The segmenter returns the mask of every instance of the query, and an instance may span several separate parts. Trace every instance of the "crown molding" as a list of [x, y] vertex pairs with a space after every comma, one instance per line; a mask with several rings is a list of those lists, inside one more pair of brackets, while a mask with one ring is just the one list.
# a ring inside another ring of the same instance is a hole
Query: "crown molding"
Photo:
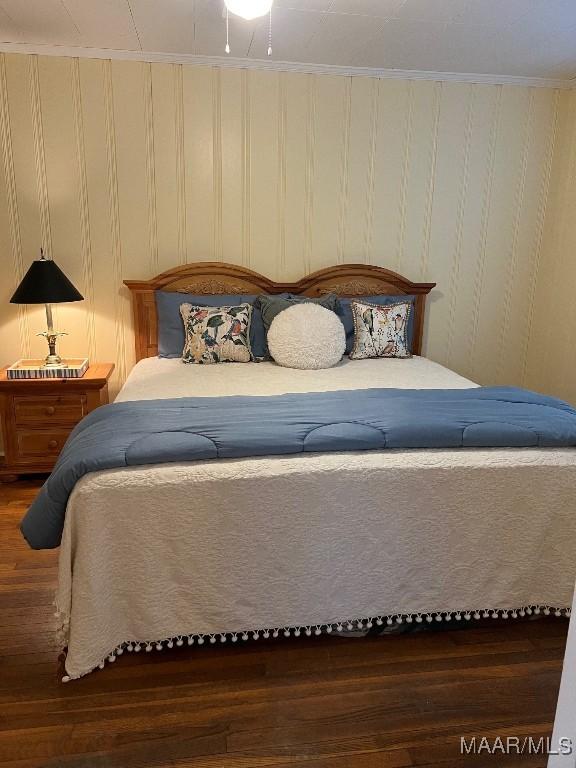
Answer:
[[313, 74], [326, 74], [346, 76], [360, 76], [384, 79], [423, 80], [443, 82], [471, 83], [493, 85], [510, 85], [548, 88], [571, 89], [576, 88], [576, 78], [568, 79], [560, 79], [467, 73], [444, 72], [345, 66], [217, 56], [95, 48], [88, 47], [0, 42], [0, 52], [79, 58], [104, 59], [158, 63], [170, 63], [240, 69], [280, 71]]

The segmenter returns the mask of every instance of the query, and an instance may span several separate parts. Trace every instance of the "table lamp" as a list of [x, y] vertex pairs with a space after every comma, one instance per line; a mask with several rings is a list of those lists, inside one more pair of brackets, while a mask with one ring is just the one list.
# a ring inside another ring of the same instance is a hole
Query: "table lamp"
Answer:
[[41, 248], [40, 253], [40, 259], [34, 260], [20, 284], [10, 300], [13, 304], [45, 304], [47, 323], [47, 330], [38, 334], [46, 338], [49, 348], [49, 353], [45, 360], [44, 367], [65, 367], [60, 356], [56, 352], [56, 341], [58, 336], [66, 334], [54, 330], [52, 316], [52, 303], [58, 303], [71, 302], [83, 300], [83, 297], [52, 259], [46, 259]]

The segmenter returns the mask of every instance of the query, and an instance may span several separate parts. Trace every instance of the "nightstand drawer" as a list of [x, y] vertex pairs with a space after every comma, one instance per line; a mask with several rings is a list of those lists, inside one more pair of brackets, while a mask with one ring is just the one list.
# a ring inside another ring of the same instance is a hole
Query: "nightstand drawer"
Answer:
[[62, 449], [70, 433], [68, 430], [58, 430], [18, 430], [16, 434], [17, 457], [21, 459], [31, 458], [44, 457], [49, 461], [56, 458]]
[[48, 426], [52, 423], [68, 426], [73, 426], [82, 419], [86, 411], [86, 397], [80, 394], [56, 397], [52, 395], [31, 397], [14, 397], [14, 411], [16, 425], [31, 426], [31, 425]]

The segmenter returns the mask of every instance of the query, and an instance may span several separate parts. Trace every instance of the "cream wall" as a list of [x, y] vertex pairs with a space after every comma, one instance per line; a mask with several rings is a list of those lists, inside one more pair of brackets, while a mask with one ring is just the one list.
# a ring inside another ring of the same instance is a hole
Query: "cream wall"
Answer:
[[182, 65], [13, 55], [0, 57], [0, 269], [0, 365], [23, 355], [44, 355], [44, 342], [33, 335], [45, 326], [40, 308], [10, 306], [7, 300], [42, 243], [87, 298], [83, 303], [57, 307], [58, 327], [71, 333], [61, 341], [62, 352], [117, 362], [116, 387], [133, 365], [133, 342], [129, 301], [121, 280], [147, 277], [186, 261], [217, 259], [243, 264], [276, 279], [295, 279], [313, 270], [339, 262], [370, 262], [396, 270], [412, 279], [438, 282], [429, 304], [426, 354], [483, 383], [521, 383], [528, 371], [529, 332], [558, 116], [565, 113], [566, 94], [550, 89], [239, 70]]
[[576, 90], [562, 92], [559, 104], [557, 137], [549, 199], [535, 298], [525, 381], [527, 386], [558, 396], [576, 404], [576, 143]]

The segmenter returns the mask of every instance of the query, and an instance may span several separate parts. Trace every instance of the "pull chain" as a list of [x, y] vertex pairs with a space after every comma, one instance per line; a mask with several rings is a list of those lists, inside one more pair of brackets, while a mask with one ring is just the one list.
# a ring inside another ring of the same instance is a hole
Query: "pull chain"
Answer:
[[271, 6], [269, 13], [269, 23], [268, 46], [267, 55], [270, 56], [272, 55], [272, 8]]
[[226, 42], [225, 51], [228, 55], [230, 53], [229, 36], [229, 12], [227, 7], [226, 9]]

